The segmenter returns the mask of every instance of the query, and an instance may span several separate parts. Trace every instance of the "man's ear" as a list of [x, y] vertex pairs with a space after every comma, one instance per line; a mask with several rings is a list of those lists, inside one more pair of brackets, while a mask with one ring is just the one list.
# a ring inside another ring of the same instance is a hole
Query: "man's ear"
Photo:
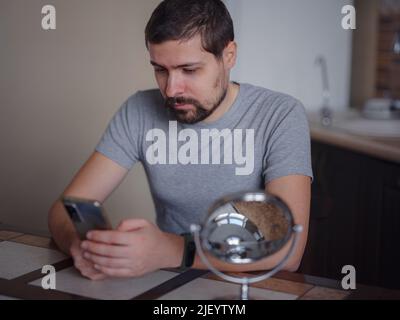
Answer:
[[234, 67], [236, 63], [237, 51], [237, 46], [236, 42], [232, 41], [225, 47], [223, 54], [224, 64], [230, 69]]

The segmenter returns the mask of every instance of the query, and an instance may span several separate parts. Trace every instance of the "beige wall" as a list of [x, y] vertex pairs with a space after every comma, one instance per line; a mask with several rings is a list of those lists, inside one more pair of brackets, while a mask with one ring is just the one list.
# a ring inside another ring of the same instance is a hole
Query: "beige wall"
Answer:
[[[0, 222], [36, 232], [47, 232], [47, 212], [52, 202], [59, 196], [74, 174], [91, 153], [112, 116], [126, 98], [137, 90], [155, 86], [144, 43], [144, 26], [159, 0], [46, 0], [0, 0], [0, 139], [1, 143]], [[106, 208], [115, 224], [124, 217], [135, 216], [154, 218], [154, 210], [145, 175], [141, 167], [137, 166], [107, 202]], [[47, 4], [55, 5], [57, 15], [57, 30], [44, 32], [41, 27], [41, 7]]]

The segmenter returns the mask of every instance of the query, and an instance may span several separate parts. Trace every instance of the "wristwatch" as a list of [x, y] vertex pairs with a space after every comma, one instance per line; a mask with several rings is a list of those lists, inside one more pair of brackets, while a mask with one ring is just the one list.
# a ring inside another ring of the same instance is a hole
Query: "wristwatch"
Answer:
[[180, 235], [184, 237], [184, 250], [183, 254], [182, 261], [180, 268], [181, 271], [184, 271], [193, 266], [194, 261], [196, 253], [196, 248], [192, 233], [185, 233]]

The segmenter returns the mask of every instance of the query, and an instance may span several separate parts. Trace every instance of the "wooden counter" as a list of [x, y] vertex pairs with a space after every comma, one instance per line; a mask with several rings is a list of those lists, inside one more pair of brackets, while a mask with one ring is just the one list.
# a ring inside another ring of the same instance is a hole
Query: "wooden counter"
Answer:
[[[326, 127], [321, 125], [317, 120], [318, 118], [316, 114], [309, 114], [308, 117], [310, 121], [310, 131], [312, 140], [340, 147], [380, 159], [400, 164], [400, 138], [390, 138], [372, 137], [365, 135], [358, 135], [350, 133], [335, 127]], [[384, 125], [384, 120], [381, 124]]]
[[311, 124], [310, 129], [312, 140], [344, 148], [380, 159], [400, 164], [400, 139], [394, 139], [372, 138], [354, 135], [334, 129], [323, 127], [319, 125]]

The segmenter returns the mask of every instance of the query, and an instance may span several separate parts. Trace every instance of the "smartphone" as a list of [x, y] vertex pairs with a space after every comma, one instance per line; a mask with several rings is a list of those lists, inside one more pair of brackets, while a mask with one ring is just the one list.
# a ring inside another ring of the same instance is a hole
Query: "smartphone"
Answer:
[[61, 200], [71, 220], [72, 221], [81, 240], [85, 240], [88, 232], [92, 230], [108, 230], [112, 229], [110, 222], [100, 202], [93, 200], [77, 198], [75, 197], [63, 196]]

